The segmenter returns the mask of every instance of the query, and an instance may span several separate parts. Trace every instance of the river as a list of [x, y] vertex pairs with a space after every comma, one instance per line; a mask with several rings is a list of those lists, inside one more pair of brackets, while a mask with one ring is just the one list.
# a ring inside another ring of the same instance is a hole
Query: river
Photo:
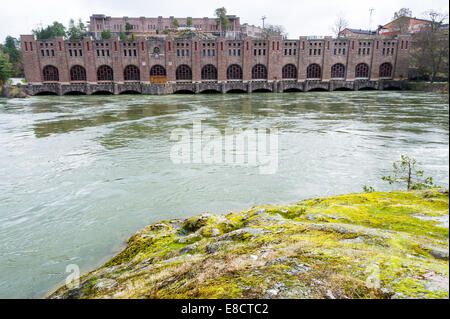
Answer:
[[[166, 219], [187, 217], [204, 212], [223, 213], [242, 210], [265, 203], [287, 203], [309, 198], [362, 191], [362, 185], [369, 185], [378, 190], [392, 190], [391, 186], [381, 180], [382, 175], [390, 174], [392, 163], [405, 153], [421, 161], [426, 174], [434, 176], [436, 183], [448, 187], [449, 167], [449, 111], [448, 96], [434, 93], [365, 91], [361, 92], [325, 92], [235, 95], [107, 96], [45, 96], [14, 100], [0, 99], [0, 298], [39, 298], [66, 279], [66, 265], [78, 265], [83, 273], [99, 266], [120, 250], [127, 238], [145, 226]], [[202, 124], [202, 130], [214, 128], [223, 135], [227, 128], [259, 129], [278, 129], [276, 170], [268, 174], [261, 172], [261, 165], [242, 165], [225, 161], [217, 163], [175, 163], [170, 152], [177, 143], [169, 138], [178, 129], [193, 133], [194, 122]]]

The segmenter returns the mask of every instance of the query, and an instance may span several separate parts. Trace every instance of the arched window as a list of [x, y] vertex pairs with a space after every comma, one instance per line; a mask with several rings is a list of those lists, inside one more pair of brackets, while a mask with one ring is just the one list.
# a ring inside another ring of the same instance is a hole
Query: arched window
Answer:
[[150, 72], [150, 76], [166, 76], [166, 71], [164, 67], [160, 65], [155, 65], [151, 68]]
[[334, 64], [331, 69], [331, 78], [344, 78], [345, 76], [345, 67], [343, 64], [337, 63], [339, 64]]
[[356, 78], [368, 78], [369, 76], [369, 67], [368, 65], [364, 63], [361, 63], [356, 66], [355, 75]]
[[267, 80], [268, 76], [267, 69], [264, 65], [260, 64], [256, 64], [252, 69], [252, 79], [260, 80], [265, 79], [263, 80]]
[[385, 77], [389, 78], [392, 77], [392, 64], [390, 63], [384, 63], [380, 65], [380, 72], [379, 76], [381, 77]]
[[181, 65], [177, 68], [176, 73], [176, 80], [192, 80], [192, 72], [190, 67], [186, 65]]
[[124, 71], [124, 80], [127, 81], [140, 81], [140, 72], [139, 68], [134, 65], [130, 65], [126, 67]]
[[113, 81], [114, 77], [113, 76], [113, 69], [110, 67], [106, 65], [105, 65], [98, 67], [97, 75], [98, 81]]
[[84, 67], [78, 65], [74, 65], [70, 70], [70, 75], [71, 81], [86, 81], [86, 71]]
[[321, 67], [317, 64], [312, 64], [308, 66], [307, 71], [307, 78], [310, 79], [320, 79], [321, 77]]
[[59, 81], [59, 73], [57, 68], [51, 65], [50, 65], [43, 67], [43, 80], [46, 81], [54, 82]]
[[238, 65], [235, 64], [231, 65], [230, 65], [227, 70], [227, 79], [230, 80], [242, 80], [243, 76], [242, 72], [242, 68]]
[[202, 75], [202, 80], [217, 80], [217, 69], [214, 65], [208, 64], [203, 67], [202, 70], [201, 77]]
[[295, 65], [291, 64], [288, 64], [284, 66], [282, 70], [282, 75], [283, 79], [296, 79], [297, 77], [297, 69]]

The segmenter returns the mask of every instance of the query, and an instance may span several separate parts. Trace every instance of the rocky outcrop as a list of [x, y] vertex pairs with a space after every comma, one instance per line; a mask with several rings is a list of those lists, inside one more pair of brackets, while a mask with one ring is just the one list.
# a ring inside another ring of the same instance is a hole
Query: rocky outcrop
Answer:
[[[448, 253], [449, 229], [437, 218], [449, 215], [448, 192], [429, 190], [418, 192], [397, 192], [343, 195], [329, 198], [307, 200], [290, 205], [256, 207], [247, 211], [225, 215], [204, 214], [185, 220], [170, 220], [149, 226], [129, 239], [127, 247], [103, 266], [83, 276], [79, 288], [63, 287], [51, 294], [50, 298], [336, 298], [448, 298], [449, 274]], [[434, 219], [416, 218], [427, 216]]]
[[27, 93], [26, 88], [21, 86], [9, 86], [7, 87], [0, 87], [0, 97], [11, 98], [28, 98], [29, 96]]

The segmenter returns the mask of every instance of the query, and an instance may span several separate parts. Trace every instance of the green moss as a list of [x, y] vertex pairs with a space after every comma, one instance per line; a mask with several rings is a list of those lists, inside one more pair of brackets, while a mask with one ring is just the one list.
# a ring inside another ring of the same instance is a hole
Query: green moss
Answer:
[[[128, 246], [104, 266], [82, 277], [79, 290], [69, 290], [64, 287], [50, 297], [109, 298], [329, 298], [448, 298], [448, 260], [438, 260], [430, 253], [432, 249], [448, 250], [449, 229], [440, 226], [436, 221], [418, 219], [415, 215], [434, 217], [448, 216], [448, 192], [436, 190], [342, 195], [321, 199], [313, 199], [283, 206], [265, 205], [225, 216], [205, 214], [182, 221], [167, 221], [149, 226], [128, 240]], [[376, 268], [377, 286], [367, 285], [372, 276]]]

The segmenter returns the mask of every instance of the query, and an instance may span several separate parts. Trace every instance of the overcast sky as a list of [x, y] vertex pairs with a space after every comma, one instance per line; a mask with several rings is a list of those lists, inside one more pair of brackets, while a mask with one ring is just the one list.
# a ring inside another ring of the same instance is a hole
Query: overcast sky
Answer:
[[202, 0], [198, 1], [188, 0], [76, 0], [69, 1], [58, 0], [2, 0], [0, 7], [0, 39], [2, 43], [7, 35], [17, 37], [21, 34], [31, 34], [31, 30], [41, 24], [46, 25], [58, 20], [67, 25], [70, 18], [88, 20], [90, 15], [96, 13], [101, 13], [112, 16], [144, 16], [155, 17], [159, 16], [194, 17], [212, 17], [216, 8], [225, 6], [230, 14], [241, 16], [241, 23], [246, 23], [257, 25], [262, 25], [261, 16], [267, 16], [266, 23], [283, 25], [286, 29], [290, 38], [297, 38], [301, 35], [332, 35], [332, 25], [338, 15], [343, 14], [350, 23], [350, 27], [365, 29], [369, 28], [369, 9], [374, 8], [372, 28], [389, 22], [394, 12], [403, 7], [411, 8], [414, 16], [421, 17], [425, 11], [431, 9], [442, 10], [448, 12], [448, 0], [308, 0], [225, 0], [220, 1], [212, 0]]

